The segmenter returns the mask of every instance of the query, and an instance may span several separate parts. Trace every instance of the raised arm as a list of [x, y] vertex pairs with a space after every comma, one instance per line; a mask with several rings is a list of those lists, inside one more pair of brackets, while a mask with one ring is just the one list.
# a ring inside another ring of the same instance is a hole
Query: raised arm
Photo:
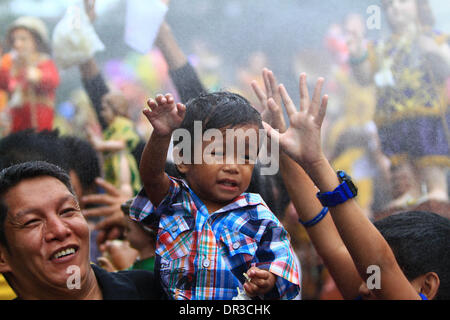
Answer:
[[[102, 97], [108, 93], [109, 89], [104, 79], [100, 69], [94, 56], [82, 64], [79, 65], [80, 74], [83, 86], [91, 101], [98, 118], [100, 124], [103, 130], [107, 128], [107, 124], [101, 113], [102, 107]], [[84, 0], [84, 4], [85, 8], [87, 14], [90, 19], [91, 23], [93, 23], [96, 17], [95, 6], [95, 0]]]
[[185, 103], [191, 99], [206, 91], [200, 81], [194, 69], [187, 59], [184, 53], [179, 46], [171, 29], [167, 22], [163, 22], [160, 28], [155, 44], [160, 49], [168, 64], [170, 76], [180, 96], [182, 102]]
[[171, 94], [158, 95], [155, 100], [151, 99], [148, 102], [149, 109], [143, 111], [153, 128], [152, 134], [144, 149], [141, 160], [139, 169], [142, 182], [146, 193], [151, 202], [156, 206], [162, 201], [169, 191], [169, 179], [165, 172], [166, 159], [173, 131], [179, 127], [184, 117], [186, 107], [181, 103], [176, 104]]
[[[358, 295], [358, 288], [362, 281], [356, 269], [352, 259], [335, 226], [330, 215], [327, 215], [321, 222], [306, 229], [314, 246], [334, 280], [338, 288], [345, 299], [355, 299]], [[285, 153], [281, 150], [280, 157], [280, 171], [286, 188], [300, 220], [304, 222], [312, 220], [323, 208], [321, 204], [316, 197], [317, 189], [312, 181], [302, 168]], [[286, 126], [281, 107], [281, 103], [292, 103], [283, 85], [278, 85], [272, 72], [264, 68], [263, 75], [265, 90], [260, 89], [256, 81], [252, 82], [252, 87], [261, 104], [263, 120], [282, 133], [286, 132]], [[305, 104], [310, 103], [303, 95], [301, 102]]]
[[[184, 103], [206, 91], [192, 66], [179, 46], [168, 23], [164, 21], [161, 26], [155, 44], [162, 52], [168, 64], [170, 76], [180, 96], [182, 102]], [[169, 7], [170, 0], [160, 0], [163, 2]]]
[[[418, 295], [401, 270], [390, 247], [382, 236], [365, 215], [353, 198], [339, 205], [329, 208], [334, 222], [345, 245], [350, 253], [360, 277], [365, 281], [369, 278], [367, 271], [370, 266], [376, 266], [380, 268], [381, 274], [381, 289], [375, 289], [371, 292], [379, 299], [421, 299]], [[324, 96], [321, 100], [321, 91], [324, 80], [319, 79], [310, 104], [300, 104], [300, 112], [296, 110], [295, 105], [286, 98], [283, 100], [288, 101], [285, 105], [290, 121], [290, 127], [285, 133], [279, 134], [268, 125], [265, 126], [270, 136], [278, 140], [282, 149], [293, 159], [304, 168], [312, 180], [321, 192], [331, 192], [340, 184], [337, 175], [322, 152], [320, 136], [321, 126], [325, 116], [328, 97]], [[306, 75], [302, 73], [300, 89], [303, 101], [307, 101]], [[349, 269], [344, 269], [340, 272], [346, 273]]]

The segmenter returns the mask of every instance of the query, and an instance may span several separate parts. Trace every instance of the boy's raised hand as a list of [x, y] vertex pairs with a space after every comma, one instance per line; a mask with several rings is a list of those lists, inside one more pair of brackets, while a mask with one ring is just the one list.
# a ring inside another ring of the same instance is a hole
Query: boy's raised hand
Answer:
[[264, 126], [271, 138], [278, 140], [280, 146], [288, 155], [302, 166], [310, 166], [324, 159], [324, 155], [321, 147], [321, 127], [325, 116], [328, 99], [328, 95], [320, 96], [324, 82], [324, 78], [318, 78], [312, 99], [310, 99], [306, 79], [306, 74], [302, 73], [300, 77], [300, 109], [298, 112], [294, 103], [293, 103], [284, 86], [280, 85], [279, 90], [289, 118], [290, 126], [285, 133], [281, 134], [277, 132], [268, 124], [264, 122]]
[[184, 118], [185, 113], [186, 109], [185, 105], [179, 103], [175, 103], [173, 96], [169, 94], [164, 95], [158, 95], [155, 100], [151, 99], [147, 102], [149, 109], [145, 109], [143, 112], [153, 127], [153, 134], [160, 136], [166, 136], [171, 135], [173, 131], [179, 127]]
[[282, 100], [277, 82], [275, 77], [272, 71], [264, 67], [262, 74], [264, 82], [265, 91], [261, 89], [256, 80], [251, 82], [252, 88], [260, 103], [262, 109], [261, 114], [262, 120], [281, 132], [286, 131], [286, 125], [281, 107]]

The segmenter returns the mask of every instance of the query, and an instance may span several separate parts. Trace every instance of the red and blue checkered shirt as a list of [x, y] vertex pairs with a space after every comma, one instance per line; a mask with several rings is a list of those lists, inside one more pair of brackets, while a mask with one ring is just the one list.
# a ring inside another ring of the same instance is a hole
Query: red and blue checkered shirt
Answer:
[[263, 299], [292, 299], [298, 295], [300, 290], [298, 268], [295, 262], [294, 254], [286, 231], [258, 194], [245, 193], [238, 197], [231, 203], [217, 211], [210, 214], [204, 204], [182, 180], [170, 178], [170, 191], [158, 207], [153, 206], [142, 189], [134, 200], [130, 209], [131, 218], [158, 232], [156, 250], [155, 272], [159, 274], [164, 288], [171, 298], [196, 300], [213, 299], [229, 300], [238, 295], [237, 287], [241, 289], [246, 280], [243, 274], [252, 266], [267, 270], [277, 276], [276, 285]]

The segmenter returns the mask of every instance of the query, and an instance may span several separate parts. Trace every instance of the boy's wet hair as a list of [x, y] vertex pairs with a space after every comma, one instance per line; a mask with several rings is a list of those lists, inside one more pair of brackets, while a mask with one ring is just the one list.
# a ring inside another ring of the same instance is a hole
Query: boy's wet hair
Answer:
[[450, 252], [449, 248], [450, 240], [450, 220], [437, 214], [426, 212], [420, 212], [412, 211], [410, 212], [396, 214], [380, 220], [374, 223], [375, 227], [379, 230], [390, 246], [400, 267], [409, 281], [415, 280], [414, 279], [429, 272], [434, 272], [439, 276], [440, 284], [435, 300], [446, 300], [450, 299]]
[[204, 93], [196, 98], [190, 100], [186, 105], [186, 114], [180, 128], [187, 129], [193, 138], [194, 134], [194, 121], [201, 121], [202, 125], [202, 134], [209, 129], [233, 128], [249, 124], [254, 124], [263, 129], [261, 117], [258, 111], [252, 107], [248, 100], [238, 94], [224, 91], [212, 93]]

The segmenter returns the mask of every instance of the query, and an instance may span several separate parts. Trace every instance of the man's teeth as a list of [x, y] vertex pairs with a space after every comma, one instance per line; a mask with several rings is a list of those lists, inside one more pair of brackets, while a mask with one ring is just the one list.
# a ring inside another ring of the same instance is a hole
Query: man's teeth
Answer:
[[55, 254], [53, 257], [56, 259], [60, 258], [60, 257], [75, 253], [75, 249], [73, 248], [68, 248], [70, 249], [63, 250]]

